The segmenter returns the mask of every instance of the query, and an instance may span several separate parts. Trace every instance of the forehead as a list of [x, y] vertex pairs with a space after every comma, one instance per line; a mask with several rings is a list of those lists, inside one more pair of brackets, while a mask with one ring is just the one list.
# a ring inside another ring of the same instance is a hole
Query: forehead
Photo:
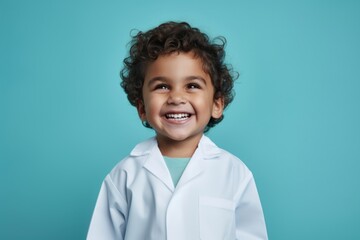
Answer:
[[156, 77], [160, 76], [170, 78], [181, 78], [192, 75], [199, 75], [205, 78], [210, 78], [207, 72], [204, 71], [203, 61], [198, 57], [193, 54], [195, 53], [190, 52], [186, 53], [182, 52], [175, 52], [173, 53], [159, 56], [156, 60], [148, 64], [144, 73], [145, 81], [150, 78]]

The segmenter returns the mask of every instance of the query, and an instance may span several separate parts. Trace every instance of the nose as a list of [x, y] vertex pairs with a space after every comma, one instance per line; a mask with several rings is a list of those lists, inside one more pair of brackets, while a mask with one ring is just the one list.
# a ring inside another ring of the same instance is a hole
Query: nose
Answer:
[[169, 96], [167, 102], [169, 104], [177, 105], [179, 104], [183, 104], [187, 102], [186, 98], [186, 94], [183, 92], [182, 91], [173, 89], [173, 90], [170, 91]]

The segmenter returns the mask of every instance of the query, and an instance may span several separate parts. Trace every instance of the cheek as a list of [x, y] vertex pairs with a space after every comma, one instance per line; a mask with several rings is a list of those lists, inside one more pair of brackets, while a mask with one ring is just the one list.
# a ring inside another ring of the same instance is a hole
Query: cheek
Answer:
[[193, 100], [194, 105], [197, 106], [198, 110], [198, 111], [202, 111], [202, 112], [211, 110], [213, 105], [213, 99], [207, 96], [203, 96]]
[[159, 98], [149, 96], [146, 100], [145, 104], [145, 108], [148, 114], [149, 113], [155, 113], [159, 111], [160, 111], [161, 106], [161, 102]]

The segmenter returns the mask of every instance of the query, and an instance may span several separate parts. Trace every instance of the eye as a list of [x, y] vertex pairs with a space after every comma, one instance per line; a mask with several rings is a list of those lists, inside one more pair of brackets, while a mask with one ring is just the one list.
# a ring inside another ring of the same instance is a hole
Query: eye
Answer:
[[157, 84], [156, 86], [155, 84], [154, 90], [168, 90], [169, 88], [169, 86], [165, 84]]
[[189, 83], [187, 86], [188, 89], [200, 89], [201, 87], [199, 84], [195, 83]]

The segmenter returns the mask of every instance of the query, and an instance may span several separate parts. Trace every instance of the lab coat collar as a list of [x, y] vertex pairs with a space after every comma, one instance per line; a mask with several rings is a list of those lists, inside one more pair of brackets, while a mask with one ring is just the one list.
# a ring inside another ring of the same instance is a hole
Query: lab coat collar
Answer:
[[[134, 157], [140, 157], [144, 155], [145, 159], [143, 167], [145, 168], [161, 181], [162, 181], [169, 190], [173, 192], [175, 188], [172, 179], [162, 155], [158, 147], [157, 142], [155, 136], [139, 144], [131, 151], [130, 155]], [[192, 157], [182, 176], [179, 181], [177, 187], [179, 187], [185, 184], [195, 178], [202, 173], [204, 169], [204, 165], [202, 161], [207, 160], [215, 160], [217, 156], [221, 154], [221, 150], [207, 137], [203, 135], [199, 142], [198, 147]]]
[[166, 164], [162, 155], [158, 147], [156, 138], [152, 136], [152, 138], [140, 143], [131, 151], [130, 156], [137, 158], [143, 157], [144, 161], [142, 166], [146, 169], [157, 178], [164, 183], [167, 188], [171, 191], [174, 191], [174, 187], [171, 176], [167, 168]]
[[[220, 148], [219, 148], [206, 136], [204, 134], [200, 140], [198, 147], [196, 151], [202, 150], [201, 151], [201, 153], [204, 159], [212, 159], [220, 154], [221, 152]], [[157, 142], [155, 137], [154, 137], [142, 142], [135, 146], [135, 148], [131, 151], [130, 155], [135, 157], [137, 156], [141, 156], [150, 154], [154, 147], [158, 148], [157, 146]]]
[[199, 143], [198, 149], [197, 150], [201, 151], [202, 158], [205, 160], [217, 159], [218, 158], [215, 158], [221, 154], [221, 149], [213, 142], [207, 136], [203, 135]]
[[194, 153], [189, 163], [179, 181], [177, 187], [178, 188], [195, 179], [205, 170], [204, 161], [209, 160], [213, 160], [220, 159], [216, 157], [221, 154], [221, 149], [216, 146], [209, 138], [204, 135], [203, 135], [198, 145], [198, 147]]

